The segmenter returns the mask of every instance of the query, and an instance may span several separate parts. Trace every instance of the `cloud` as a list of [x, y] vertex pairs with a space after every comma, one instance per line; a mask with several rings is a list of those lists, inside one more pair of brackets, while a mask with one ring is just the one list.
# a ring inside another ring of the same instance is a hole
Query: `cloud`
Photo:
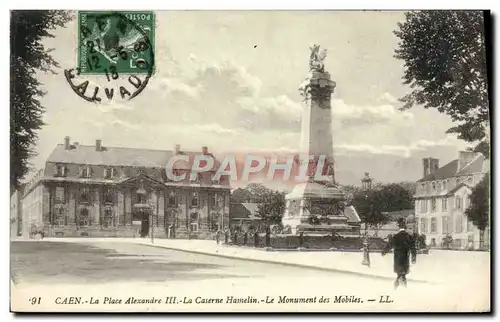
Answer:
[[376, 105], [363, 105], [365, 106], [347, 104], [342, 100], [332, 100], [332, 107], [333, 119], [338, 121], [345, 126], [360, 126], [369, 124], [378, 125], [382, 124], [403, 125], [408, 125], [412, 123], [414, 116], [411, 112], [407, 111], [402, 112], [392, 105], [388, 104]]
[[379, 101], [386, 102], [387, 102], [391, 104], [397, 104], [399, 102], [398, 99], [393, 96], [389, 93], [388, 92], [384, 92], [383, 94], [379, 96]]
[[156, 91], [160, 91], [163, 97], [168, 96], [173, 94], [177, 94], [184, 95], [190, 98], [198, 98], [204, 87], [200, 84], [193, 86], [186, 83], [181, 80], [174, 77], [164, 77], [153, 81], [150, 88]]
[[338, 144], [334, 146], [335, 153], [346, 154], [353, 152], [361, 152], [375, 154], [384, 154], [400, 156], [407, 158], [419, 151], [426, 151], [430, 148], [439, 147], [447, 147], [451, 146], [454, 147], [458, 145], [460, 141], [454, 135], [449, 135], [444, 138], [436, 141], [424, 140], [419, 140], [407, 145], [389, 145], [351, 144]]

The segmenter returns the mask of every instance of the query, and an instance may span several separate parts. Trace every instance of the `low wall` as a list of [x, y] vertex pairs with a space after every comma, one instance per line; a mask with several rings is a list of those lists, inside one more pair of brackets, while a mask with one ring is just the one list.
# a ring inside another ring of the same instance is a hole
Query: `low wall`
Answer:
[[[238, 246], [246, 246], [262, 248], [269, 247], [276, 249], [296, 249], [300, 248], [314, 250], [328, 250], [332, 249], [345, 250], [352, 250], [359, 251], [363, 246], [363, 240], [358, 237], [340, 237], [328, 235], [306, 235], [302, 236], [296, 235], [270, 235], [268, 243], [266, 239], [266, 234], [258, 234], [256, 239], [254, 234], [248, 234], [245, 241], [245, 234], [236, 234], [236, 238], [234, 234], [231, 236], [222, 236], [220, 242]], [[386, 246], [387, 242], [386, 242], [380, 238], [369, 238], [369, 250], [381, 250]]]

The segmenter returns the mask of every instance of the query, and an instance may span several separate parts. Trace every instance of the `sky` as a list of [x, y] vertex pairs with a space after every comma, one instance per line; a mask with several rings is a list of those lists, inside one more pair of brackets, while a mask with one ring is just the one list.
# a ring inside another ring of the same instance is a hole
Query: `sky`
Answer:
[[86, 102], [73, 92], [64, 78], [63, 69], [76, 65], [77, 23], [73, 21], [54, 32], [55, 37], [45, 41], [46, 46], [55, 50], [51, 53], [61, 66], [57, 75], [38, 73], [46, 93], [41, 102], [47, 108], [43, 119], [47, 124], [39, 133], [38, 155], [33, 161], [33, 167], [41, 168], [52, 150], [68, 136], [81, 144], [94, 145], [96, 139], [101, 139], [103, 145], [171, 150], [178, 143], [185, 150], [200, 150], [204, 145], [216, 154], [231, 151], [298, 151], [300, 141], [300, 120], [303, 107], [298, 87], [308, 74], [309, 47], [316, 43], [329, 51], [324, 65], [337, 85], [332, 97], [332, 124], [337, 181], [346, 184], [358, 184], [365, 171], [369, 172], [376, 181], [387, 182], [417, 180], [422, 177], [422, 157], [439, 157], [441, 166], [456, 158], [459, 150], [465, 149], [465, 143], [445, 133], [452, 124], [450, 118], [435, 111], [418, 107], [400, 112], [401, 103], [397, 100], [410, 90], [402, 83], [403, 63], [393, 57], [398, 40], [393, 32], [404, 18], [404, 12], [318, 11], [157, 11], [156, 16], [155, 55], [156, 71], [142, 93], [131, 101], [104, 102], [100, 104]]

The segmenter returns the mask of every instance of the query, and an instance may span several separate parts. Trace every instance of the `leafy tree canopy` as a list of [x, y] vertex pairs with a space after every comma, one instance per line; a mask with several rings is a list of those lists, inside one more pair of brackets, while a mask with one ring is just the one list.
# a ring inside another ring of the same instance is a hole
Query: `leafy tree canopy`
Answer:
[[44, 124], [42, 120], [44, 109], [39, 100], [45, 93], [41, 89], [41, 84], [36, 77], [36, 71], [49, 72], [54, 72], [53, 68], [60, 67], [50, 54], [53, 49], [47, 49], [42, 43], [43, 38], [54, 37], [49, 31], [63, 26], [71, 19], [71, 15], [65, 11], [21, 10], [23, 11], [11, 11], [10, 26], [11, 30], [10, 47], [10, 64], [11, 68], [10, 81], [10, 152], [11, 164], [10, 184], [11, 190], [18, 188], [21, 180], [30, 170], [30, 158], [36, 155], [34, 148], [37, 140], [37, 132]]
[[395, 34], [400, 40], [399, 45], [395, 52], [395, 57], [404, 61], [404, 83], [410, 85], [412, 91], [400, 100], [404, 103], [403, 110], [418, 104], [428, 108], [435, 108], [440, 112], [449, 115], [457, 125], [449, 129], [447, 133], [456, 133], [460, 139], [470, 142], [479, 142], [474, 149], [489, 158], [489, 108], [485, 41], [484, 16], [482, 11], [447, 11], [414, 11], [406, 13], [406, 21], [398, 24], [399, 30], [395, 30]]
[[470, 197], [470, 206], [466, 209], [465, 214], [470, 221], [483, 232], [489, 223], [490, 209], [490, 174], [486, 173], [483, 178], [472, 190]]
[[362, 221], [368, 224], [368, 226], [377, 227], [388, 223], [391, 219], [385, 213], [414, 208], [413, 195], [414, 184], [405, 182], [402, 183], [378, 184], [368, 191], [364, 191], [359, 188], [353, 193], [353, 197], [352, 204], [356, 209]]

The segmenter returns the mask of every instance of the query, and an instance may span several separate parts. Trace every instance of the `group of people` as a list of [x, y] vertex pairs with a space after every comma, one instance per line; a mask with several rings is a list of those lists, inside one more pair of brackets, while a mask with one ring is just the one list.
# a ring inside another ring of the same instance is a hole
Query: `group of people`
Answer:
[[[416, 244], [417, 240], [416, 236], [406, 231], [406, 222], [403, 218], [398, 221], [399, 231], [391, 237], [382, 252], [382, 257], [392, 250], [394, 254], [394, 273], [397, 275], [394, 284], [395, 289], [401, 286], [407, 287], [407, 281], [406, 276], [410, 271], [410, 259], [412, 264], [416, 264], [417, 250]], [[226, 228], [223, 231], [219, 229], [215, 234], [215, 239], [217, 244], [220, 244], [224, 237], [224, 243], [235, 242], [239, 235], [237, 230], [232, 231]], [[258, 232], [249, 232], [244, 234], [244, 238], [255, 237], [258, 243]], [[266, 243], [270, 234], [270, 230], [266, 230]], [[245, 244], [249, 243], [248, 239], [244, 243]]]

